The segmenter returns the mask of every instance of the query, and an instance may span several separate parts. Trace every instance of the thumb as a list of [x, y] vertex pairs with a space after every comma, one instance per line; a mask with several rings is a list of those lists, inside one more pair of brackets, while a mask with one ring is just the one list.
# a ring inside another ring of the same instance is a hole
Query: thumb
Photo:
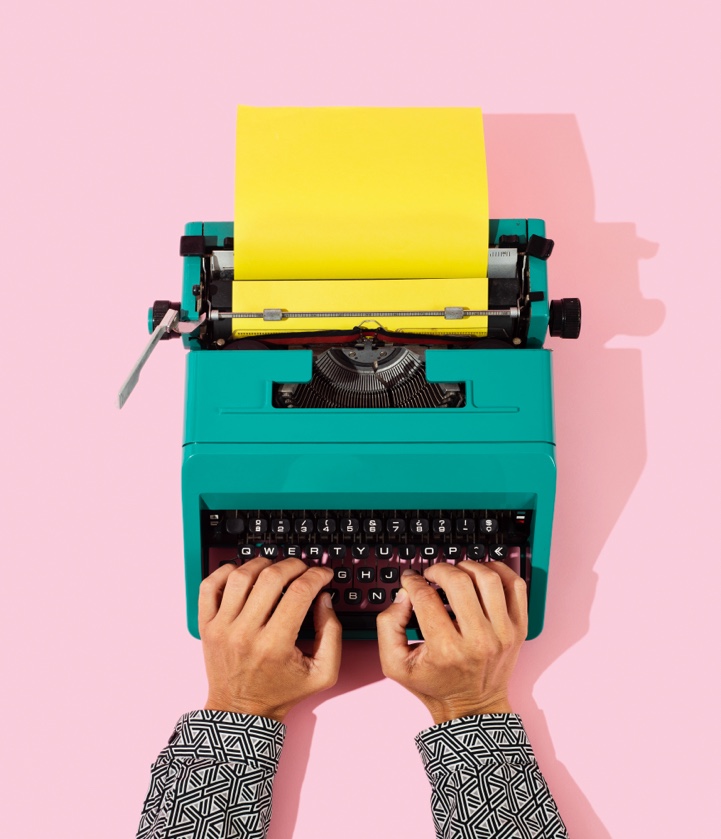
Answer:
[[337, 681], [341, 658], [342, 634], [342, 626], [334, 610], [330, 595], [327, 591], [321, 593], [316, 599], [314, 606], [315, 639], [313, 649], [313, 658], [323, 676], [331, 685]]
[[395, 601], [378, 616], [376, 621], [380, 659], [382, 669], [385, 675], [395, 679], [403, 666], [409, 654], [409, 646], [405, 630], [412, 613], [412, 605], [409, 597], [405, 589], [401, 588], [396, 595]]

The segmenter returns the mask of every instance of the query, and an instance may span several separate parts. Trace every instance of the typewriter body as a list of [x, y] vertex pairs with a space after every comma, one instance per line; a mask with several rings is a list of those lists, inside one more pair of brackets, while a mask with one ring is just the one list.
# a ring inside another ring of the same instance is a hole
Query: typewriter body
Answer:
[[[548, 301], [546, 260], [552, 246], [541, 220], [490, 220], [488, 327], [486, 337], [449, 333], [399, 335], [379, 328], [372, 312], [354, 330], [264, 332], [263, 322], [233, 336], [233, 223], [191, 223], [180, 243], [184, 262], [182, 300], [155, 302], [149, 326], [168, 338], [182, 330], [187, 353], [187, 384], [182, 476], [188, 628], [198, 638], [197, 598], [200, 581], [224, 562], [242, 562], [259, 555], [275, 559], [294, 556], [333, 567], [332, 595], [347, 638], [375, 638], [375, 615], [395, 597], [400, 571], [439, 562], [504, 560], [527, 580], [529, 588], [529, 638], [538, 635], [543, 624], [556, 481], [551, 354], [543, 345], [549, 325], [553, 334], [577, 337], [581, 313], [577, 300]], [[422, 637], [414, 622], [407, 631], [410, 639]], [[175, 311], [175, 329], [160, 326]], [[264, 312], [265, 319], [278, 319], [276, 311]]]

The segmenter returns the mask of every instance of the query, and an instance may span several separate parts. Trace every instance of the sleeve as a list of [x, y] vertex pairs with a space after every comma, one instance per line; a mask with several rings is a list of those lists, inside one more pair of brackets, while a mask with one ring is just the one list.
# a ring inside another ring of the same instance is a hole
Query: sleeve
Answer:
[[568, 835], [555, 803], [537, 763], [520, 718], [514, 714], [490, 714], [464, 717], [439, 724], [423, 731], [416, 738], [416, 744], [432, 787], [431, 806], [438, 839], [475, 839], [504, 836], [508, 839], [568, 839]]
[[168, 742], [151, 768], [150, 787], [144, 803], [136, 839], [230, 839], [237, 836], [246, 839], [265, 839], [271, 818], [272, 787], [285, 735], [285, 725], [276, 721], [258, 716], [217, 711], [197, 710], [186, 714], [180, 718]]

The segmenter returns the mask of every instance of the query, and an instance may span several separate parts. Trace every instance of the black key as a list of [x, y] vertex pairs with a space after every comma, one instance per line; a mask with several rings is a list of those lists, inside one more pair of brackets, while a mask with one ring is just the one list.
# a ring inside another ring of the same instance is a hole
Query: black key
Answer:
[[424, 545], [421, 549], [421, 558], [428, 560], [434, 560], [438, 558], [439, 554], [439, 545]]
[[475, 523], [474, 519], [464, 518], [456, 519], [455, 526], [457, 534], [462, 535], [471, 534], [475, 532]]
[[322, 560], [324, 549], [322, 545], [311, 545], [307, 547], [306, 552], [307, 558], [312, 561]]
[[351, 518], [340, 519], [339, 526], [340, 532], [345, 535], [354, 535], [360, 531], [359, 519]]
[[249, 519], [248, 524], [248, 532], [257, 535], [262, 535], [266, 533], [268, 528], [268, 523], [266, 519], [260, 518]]
[[294, 522], [294, 529], [296, 534], [301, 535], [310, 535], [313, 531], [313, 521], [310, 519], [296, 519]]
[[383, 525], [382, 520], [378, 518], [369, 518], [363, 520], [363, 529], [366, 534], [371, 535], [377, 535], [381, 533]]
[[451, 520], [444, 518], [440, 518], [438, 519], [434, 519], [432, 523], [432, 527], [434, 535], [443, 535], [450, 534], [451, 530]]
[[389, 534], [394, 535], [400, 535], [405, 533], [406, 527], [406, 523], [404, 519], [388, 519], [386, 522], [386, 530]]
[[374, 604], [379, 604], [385, 602], [386, 597], [386, 593], [384, 589], [378, 589], [374, 588], [369, 590], [368, 595], [368, 599], [369, 603]]
[[245, 528], [244, 519], [240, 518], [227, 518], [225, 524], [226, 533], [234, 535], [239, 535], [243, 533]]
[[333, 534], [336, 530], [336, 519], [318, 519], [317, 524], [317, 532], [327, 535]]
[[395, 601], [397, 595], [400, 590], [399, 588], [392, 588], [390, 594], [390, 598], [392, 602]]
[[238, 555], [241, 559], [246, 560], [253, 558], [257, 555], [255, 546], [249, 545], [243, 545], [238, 548]]
[[277, 535], [289, 535], [291, 528], [290, 521], [284, 518], [282, 519], [275, 519], [271, 520], [271, 532]]
[[346, 554], [346, 550], [347, 550], [345, 545], [330, 545], [328, 548], [328, 552], [331, 558], [336, 559], [343, 559]]
[[369, 583], [374, 581], [375, 577], [375, 568], [370, 566], [356, 566], [356, 580], [360, 583]]
[[480, 560], [484, 558], [486, 549], [485, 545], [479, 544], [468, 545], [466, 552], [467, 558], [473, 560]]
[[508, 556], [508, 545], [495, 545], [493, 546], [489, 546], [489, 560], [505, 560]]
[[446, 594], [445, 591], [439, 588], [440, 589], [436, 589], [437, 592], [440, 597], [441, 600], [444, 605], [448, 605], [449, 602]]
[[392, 566], [382, 567], [379, 570], [379, 578], [381, 582], [388, 583], [397, 582], [399, 578], [399, 571], [398, 567]]
[[352, 569], [348, 567], [341, 566], [334, 569], [334, 580], [339, 583], [346, 584], [352, 582]]
[[398, 554], [400, 559], [407, 560], [411, 560], [415, 559], [418, 551], [418, 548], [414, 545], [400, 545], [398, 549]]
[[346, 603], [351, 604], [357, 604], [361, 602], [362, 598], [362, 593], [360, 589], [351, 588], [344, 591], [344, 598]]
[[394, 548], [390, 545], [382, 544], [375, 547], [376, 558], [385, 559], [389, 559], [393, 556], [393, 552]]
[[460, 560], [462, 556], [462, 546], [456, 545], [448, 545], [443, 548], [444, 557], [449, 560]]
[[335, 603], [338, 598], [338, 593], [339, 593], [337, 589], [327, 589], [327, 591], [331, 598], [331, 603]]
[[498, 530], [498, 521], [494, 519], [482, 519], [481, 522], [481, 530], [485, 533], [490, 535], [496, 533]]
[[284, 548], [284, 553], [285, 557], [290, 558], [302, 558], [302, 550], [301, 546], [295, 545], [291, 545]]
[[410, 532], [412, 533], [421, 535], [429, 533], [429, 521], [426, 519], [410, 519]]
[[370, 554], [370, 546], [366, 544], [367, 545], [353, 545], [351, 549], [352, 557], [356, 559], [367, 559]]
[[276, 559], [278, 556], [278, 545], [269, 544], [267, 545], [262, 545], [260, 549], [260, 556], [271, 559]]

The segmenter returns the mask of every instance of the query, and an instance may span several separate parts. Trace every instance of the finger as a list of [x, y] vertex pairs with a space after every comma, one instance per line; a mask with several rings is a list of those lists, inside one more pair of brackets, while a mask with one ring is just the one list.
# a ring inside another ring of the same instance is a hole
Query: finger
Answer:
[[314, 608], [314, 615], [315, 639], [313, 647], [313, 657], [319, 677], [326, 688], [334, 685], [337, 681], [341, 659], [342, 637], [342, 626], [335, 613], [330, 595], [325, 592], [316, 597]]
[[500, 576], [488, 567], [491, 563], [480, 562], [465, 560], [456, 567], [470, 576], [474, 583], [480, 603], [496, 634], [507, 631], [511, 623], [503, 584]]
[[440, 635], [447, 635], [457, 636], [458, 632], [454, 625], [437, 592], [428, 585], [423, 577], [414, 571], [406, 570], [401, 577], [402, 586], [407, 592], [424, 638], [428, 641]]
[[239, 616], [240, 621], [245, 629], [252, 631], [266, 624], [269, 620], [280, 598], [285, 587], [308, 570], [308, 566], [299, 558], [291, 558], [270, 564], [258, 575], [252, 590], [248, 596], [246, 604]]
[[261, 572], [270, 565], [270, 560], [261, 557], [257, 557], [232, 570], [226, 581], [225, 588], [218, 612], [218, 619], [229, 623], [237, 617], [243, 609], [255, 583]]
[[411, 601], [405, 589], [399, 589], [394, 602], [377, 616], [376, 623], [380, 661], [382, 670], [386, 676], [396, 679], [405, 669], [405, 665], [411, 651], [407, 638], [406, 629], [412, 614], [412, 606]]
[[303, 562], [304, 572], [295, 579], [288, 588], [281, 601], [268, 621], [267, 631], [275, 638], [280, 645], [294, 645], [303, 622], [314, 600], [322, 588], [330, 583], [333, 577], [333, 571], [327, 567], [316, 566], [308, 568]]
[[462, 634], [477, 633], [487, 623], [487, 619], [482, 609], [474, 583], [470, 576], [458, 568], [440, 561], [425, 570], [424, 577], [444, 590], [455, 615], [458, 626]]
[[202, 634], [204, 628], [217, 614], [229, 576], [236, 568], [235, 564], [229, 563], [219, 567], [211, 574], [202, 581], [199, 589], [198, 612], [199, 628]]
[[503, 562], [491, 561], [484, 565], [492, 571], [499, 575], [504, 589], [509, 616], [514, 624], [525, 633], [527, 632], [528, 618], [528, 599], [527, 586], [524, 580]]

